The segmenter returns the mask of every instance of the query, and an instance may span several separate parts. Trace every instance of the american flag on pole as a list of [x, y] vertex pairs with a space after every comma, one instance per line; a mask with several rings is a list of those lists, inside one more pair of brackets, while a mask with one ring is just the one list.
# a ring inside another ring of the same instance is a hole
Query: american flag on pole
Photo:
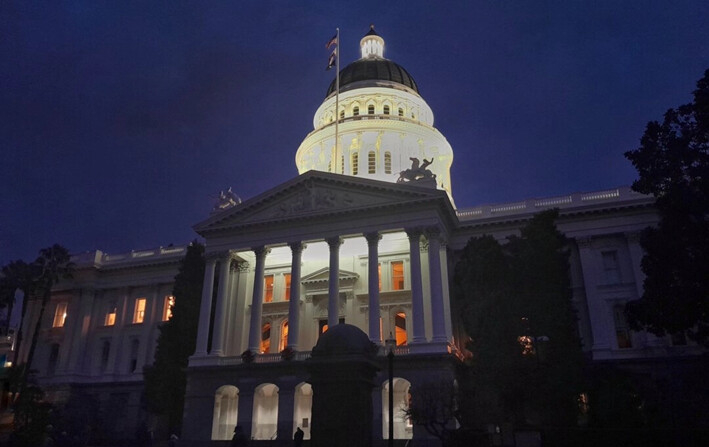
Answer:
[[327, 42], [326, 47], [328, 49], [334, 45], [337, 45], [337, 34], [336, 34]]
[[330, 55], [328, 60], [328, 64], [326, 70], [330, 69], [336, 65], [337, 54], [338, 48], [338, 35], [336, 34], [327, 42], [326, 47], [328, 49], [334, 46], [335, 47]]

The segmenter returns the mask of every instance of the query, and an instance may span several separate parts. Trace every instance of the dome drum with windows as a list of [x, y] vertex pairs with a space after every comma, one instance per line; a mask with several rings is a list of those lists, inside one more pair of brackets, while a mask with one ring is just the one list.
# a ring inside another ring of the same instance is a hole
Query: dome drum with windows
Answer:
[[[340, 71], [339, 111], [335, 112], [336, 103], [335, 80], [329, 87], [324, 101], [316, 111], [313, 122], [314, 129], [302, 142], [296, 154], [296, 164], [300, 174], [312, 170], [324, 171], [391, 182], [396, 182], [401, 172], [412, 167], [412, 158], [432, 161], [427, 167], [435, 176], [437, 188], [446, 191], [453, 202], [450, 178], [450, 169], [453, 158], [452, 148], [446, 139], [433, 125], [434, 120], [432, 111], [419, 93], [418, 86], [411, 75], [402, 67], [394, 62], [384, 58], [384, 41], [372, 28], [360, 41], [361, 58], [353, 62]], [[336, 126], [338, 133], [338, 144], [335, 148]]]

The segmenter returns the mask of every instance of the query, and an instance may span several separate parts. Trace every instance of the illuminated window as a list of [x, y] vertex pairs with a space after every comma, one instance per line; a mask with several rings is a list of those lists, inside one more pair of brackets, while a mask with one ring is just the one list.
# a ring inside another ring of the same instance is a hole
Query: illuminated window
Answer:
[[391, 153], [389, 152], [385, 152], [384, 156], [385, 172], [387, 174], [391, 174], [392, 172]]
[[627, 323], [624, 311], [624, 305], [617, 305], [613, 307], [613, 312], [618, 348], [623, 349], [632, 348], [632, 335]]
[[358, 116], [359, 114], [359, 108], [358, 106], [354, 106], [353, 109], [353, 116]]
[[291, 275], [289, 272], [288, 274], [284, 274], [285, 286], [285, 300], [288, 301], [290, 300], [291, 288]]
[[352, 154], [352, 175], [358, 175], [358, 153], [356, 152]]
[[266, 323], [262, 326], [261, 341], [261, 353], [270, 353], [270, 343], [271, 323]]
[[371, 115], [375, 113], [375, 109], [374, 105], [369, 105], [368, 108], [368, 114], [370, 114]]
[[172, 309], [175, 303], [175, 299], [174, 296], [166, 296], [164, 301], [164, 305], [162, 317], [162, 321], [166, 321], [170, 319], [172, 316]]
[[273, 296], [274, 276], [272, 275], [266, 275], [264, 278], [264, 291], [265, 289], [264, 298], [264, 302], [269, 303], [273, 301]]
[[398, 312], [395, 317], [395, 337], [397, 346], [406, 345], [407, 343], [406, 320], [406, 315], [402, 312]]
[[383, 290], [382, 289], [382, 281], [381, 268], [381, 264], [378, 264], [378, 283], [379, 291]]
[[[319, 335], [321, 335], [327, 331], [328, 329], [328, 324], [326, 319], [324, 319], [319, 321]], [[343, 318], [339, 318], [338, 322], [339, 324], [343, 324], [345, 323], [345, 319]]]
[[143, 323], [145, 318], [146, 300], [145, 298], [139, 298], [135, 300], [135, 304], [133, 318], [133, 324]]
[[67, 302], [61, 302], [56, 304], [55, 314], [52, 327], [59, 328], [64, 326], [67, 314]]
[[368, 154], [368, 173], [373, 175], [376, 171], [376, 155], [374, 151], [370, 151]]
[[398, 115], [399, 117], [403, 117], [404, 116], [404, 112], [403, 108], [399, 108], [398, 111]]
[[383, 112], [385, 115], [389, 115], [390, 113], [390, 107], [388, 105], [384, 105], [383, 108]]
[[619, 263], [618, 258], [618, 254], [616, 250], [606, 251], [601, 252], [603, 267], [603, 271], [605, 282], [608, 284], [617, 284], [621, 282], [620, 273]]
[[281, 326], [281, 330], [279, 346], [279, 351], [281, 351], [287, 347], [288, 331], [288, 322], [284, 321]]
[[107, 326], [111, 326], [115, 325], [116, 321], [117, 309], [116, 304], [112, 302], [108, 304], [108, 307], [105, 316], [104, 321], [104, 325]]
[[391, 286], [392, 290], [404, 290], [404, 265], [403, 261], [396, 261], [391, 263]]

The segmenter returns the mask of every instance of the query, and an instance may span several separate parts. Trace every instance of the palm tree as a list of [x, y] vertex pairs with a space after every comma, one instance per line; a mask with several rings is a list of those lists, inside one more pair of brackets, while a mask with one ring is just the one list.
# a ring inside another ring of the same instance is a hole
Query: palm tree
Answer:
[[64, 247], [58, 244], [54, 244], [53, 246], [40, 250], [40, 254], [34, 263], [36, 267], [38, 275], [35, 283], [36, 291], [41, 294], [41, 305], [39, 315], [33, 333], [30, 347], [27, 358], [22, 385], [22, 390], [26, 385], [27, 377], [31, 367], [34, 354], [39, 336], [40, 328], [46, 306], [50, 299], [53, 286], [62, 279], [71, 277], [74, 268], [74, 264], [70, 262], [70, 256], [68, 250]]

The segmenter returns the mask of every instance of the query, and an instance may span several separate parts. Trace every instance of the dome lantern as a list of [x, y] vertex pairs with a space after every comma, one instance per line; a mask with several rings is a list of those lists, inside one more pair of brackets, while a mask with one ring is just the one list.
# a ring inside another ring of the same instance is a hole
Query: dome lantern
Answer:
[[383, 58], [384, 40], [378, 35], [374, 29], [374, 24], [370, 25], [370, 31], [360, 40], [361, 54], [361, 59], [378, 58]]

